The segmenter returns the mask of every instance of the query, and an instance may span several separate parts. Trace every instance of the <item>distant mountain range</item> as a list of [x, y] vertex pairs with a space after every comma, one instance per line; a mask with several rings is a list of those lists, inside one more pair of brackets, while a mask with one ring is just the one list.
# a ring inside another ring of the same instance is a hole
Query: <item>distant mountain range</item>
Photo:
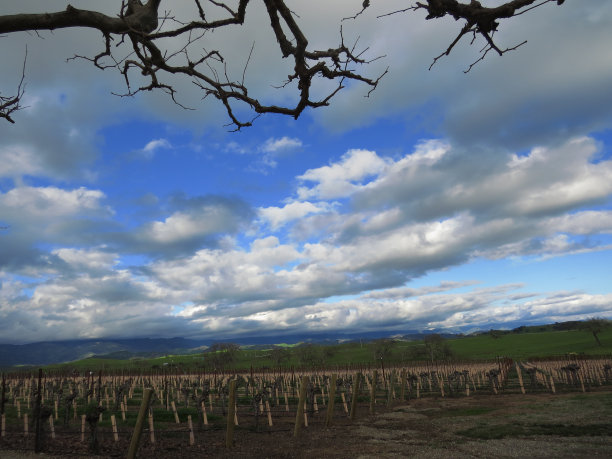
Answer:
[[106, 356], [110, 358], [154, 357], [169, 354], [184, 354], [201, 352], [205, 345], [203, 341], [180, 338], [162, 339], [144, 339], [119, 339], [79, 340], [31, 343], [22, 345], [0, 344], [0, 367], [8, 367], [18, 365], [45, 365], [72, 361], [95, 356]]
[[[74, 361], [90, 357], [124, 359], [139, 357], [149, 358], [167, 355], [182, 355], [202, 352], [213, 343], [221, 341], [237, 343], [242, 346], [259, 347], [267, 347], [278, 344], [312, 343], [330, 345], [348, 341], [369, 341], [382, 338], [389, 338], [409, 340], [420, 340], [427, 334], [412, 330], [381, 331], [348, 333], [338, 332], [260, 336], [243, 337], [225, 340], [174, 338], [95, 339], [45, 342], [40, 342], [25, 344], [0, 344], [0, 368], [14, 367], [18, 365], [35, 366]], [[575, 321], [543, 325], [519, 326], [511, 330], [499, 331], [503, 333], [522, 333], [579, 329], [584, 323]], [[432, 330], [427, 333], [437, 333], [448, 338], [463, 335], [463, 333], [449, 333], [442, 330]], [[488, 331], [478, 330], [471, 334], [487, 333]]]
[[228, 340], [172, 338], [98, 339], [40, 342], [25, 344], [0, 344], [0, 369], [19, 365], [30, 366], [46, 365], [73, 361], [91, 357], [123, 359], [138, 357], [150, 358], [172, 354], [177, 355], [191, 354], [201, 352], [215, 342], [223, 341], [252, 346], [265, 347], [280, 343], [293, 344], [304, 342], [308, 342], [320, 344], [335, 344], [346, 341], [370, 340], [385, 337], [391, 337], [407, 339], [418, 339], [423, 337], [417, 332], [403, 333], [381, 332], [368, 332], [364, 333], [334, 333], [300, 335], [296, 334], [288, 335], [278, 335], [263, 337], [244, 337]]

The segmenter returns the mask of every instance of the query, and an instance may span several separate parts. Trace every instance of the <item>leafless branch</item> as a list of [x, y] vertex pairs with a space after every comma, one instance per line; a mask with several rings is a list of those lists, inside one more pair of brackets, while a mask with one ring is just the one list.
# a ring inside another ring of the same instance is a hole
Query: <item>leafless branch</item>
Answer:
[[350, 19], [355, 19], [363, 13], [364, 13], [366, 9], [370, 6], [370, 0], [363, 0], [362, 7], [362, 9], [353, 16], [343, 18], [342, 21], [344, 21]]
[[[366, 77], [360, 69], [382, 56], [366, 57], [367, 47], [357, 50], [357, 39], [350, 48], [346, 45], [341, 25], [339, 44], [323, 50], [312, 49], [298, 22], [300, 18], [287, 5], [285, 0], [262, 0], [281, 56], [291, 62], [292, 69], [281, 89], [295, 81], [297, 89], [297, 99], [294, 104], [282, 105], [269, 104], [250, 93], [245, 83], [247, 69], [253, 58], [254, 42], [242, 70], [241, 79], [235, 79], [229, 73], [227, 63], [219, 50], [207, 51], [204, 46], [207, 34], [218, 29], [245, 24], [249, 0], [236, 0], [229, 2], [218, 0], [192, 0], [198, 12], [187, 18], [176, 18], [169, 10], [160, 15], [161, 0], [122, 0], [117, 16], [111, 16], [95, 11], [84, 10], [68, 5], [65, 10], [52, 13], [5, 15], [0, 17], [0, 36], [21, 31], [52, 31], [59, 28], [86, 28], [101, 31], [104, 45], [102, 51], [93, 57], [75, 55], [70, 59], [85, 59], [100, 69], [114, 68], [123, 76], [127, 89], [121, 96], [133, 96], [141, 92], [158, 90], [166, 93], [175, 104], [187, 109], [180, 101], [170, 78], [175, 75], [187, 77], [202, 90], [203, 98], [211, 96], [223, 104], [232, 126], [237, 130], [250, 125], [262, 113], [277, 113], [298, 118], [304, 110], [328, 105], [349, 80], [361, 82], [369, 89], [367, 97], [375, 90], [388, 69], [375, 78]], [[428, 20], [449, 16], [464, 22], [458, 34], [443, 53], [434, 58], [432, 65], [451, 52], [465, 35], [472, 34], [472, 44], [477, 36], [483, 38], [485, 43], [477, 60], [469, 66], [468, 71], [492, 50], [500, 55], [517, 48], [524, 43], [508, 48], [499, 47], [493, 37], [501, 19], [511, 18], [553, 1], [560, 5], [564, 0], [510, 0], [497, 7], [484, 7], [476, 0], [422, 0], [409, 7], [378, 16], [382, 17], [410, 11], [426, 10]], [[0, 117], [14, 123], [11, 114], [22, 108], [20, 104], [25, 88], [25, 59], [22, 77], [14, 96], [0, 96]], [[324, 94], [314, 95], [312, 89], [313, 81], [322, 79], [334, 82], [333, 88]], [[236, 111], [240, 104], [248, 107], [255, 115], [243, 121]], [[171, 51], [164, 47], [165, 39], [183, 39], [183, 45]], [[366, 12], [371, 0], [363, 0], [361, 10], [353, 16], [344, 19], [354, 19]]]
[[25, 92], [25, 73], [27, 58], [27, 46], [26, 48], [22, 68], [22, 73], [20, 81], [17, 88], [16, 94], [13, 96], [2, 96], [0, 93], [0, 118], [6, 119], [9, 123], [16, 123], [11, 116], [15, 112], [24, 108], [21, 104], [21, 100]]
[[444, 52], [435, 57], [429, 68], [430, 70], [443, 56], [448, 56], [462, 38], [471, 32], [473, 36], [470, 44], [474, 43], [476, 36], [482, 37], [487, 44], [481, 51], [480, 57], [469, 66], [465, 73], [469, 72], [477, 63], [482, 61], [491, 50], [495, 51], [500, 56], [521, 46], [524, 42], [502, 50], [493, 39], [493, 35], [499, 26], [499, 20], [511, 18], [525, 13], [543, 5], [554, 1], [560, 6], [565, 0], [512, 0], [495, 7], [483, 7], [479, 1], [472, 0], [468, 3], [464, 3], [458, 0], [427, 0], [423, 2], [417, 1], [414, 6], [401, 10], [395, 11], [378, 17], [381, 17], [408, 11], [426, 10], [427, 14], [427, 20], [450, 16], [457, 20], [461, 20], [465, 22], [459, 33]]

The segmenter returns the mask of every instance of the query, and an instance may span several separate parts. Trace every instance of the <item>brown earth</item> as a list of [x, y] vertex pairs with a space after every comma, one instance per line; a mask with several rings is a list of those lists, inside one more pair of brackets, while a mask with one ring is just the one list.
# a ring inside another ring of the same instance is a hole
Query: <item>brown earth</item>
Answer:
[[[389, 409], [379, 403], [374, 416], [369, 416], [367, 404], [360, 406], [357, 421], [351, 422], [343, 413], [342, 406], [337, 406], [333, 426], [324, 428], [325, 410], [309, 417], [309, 427], [304, 427], [297, 439], [293, 437], [293, 418], [280, 412], [274, 414], [274, 427], [268, 428], [265, 418], [260, 420], [259, 432], [249, 425], [250, 417], [243, 413], [241, 425], [236, 427], [234, 445], [231, 450], [225, 449], [225, 433], [221, 428], [196, 429], [194, 446], [190, 446], [188, 432], [183, 428], [169, 428], [157, 431], [155, 444], [150, 443], [148, 431], [143, 433], [139, 457], [154, 458], [325, 458], [473, 458], [550, 457], [559, 458], [612, 457], [612, 391], [599, 391], [590, 393], [507, 395], [482, 395], [454, 398], [429, 397], [398, 404]], [[0, 459], [44, 457], [124, 457], [130, 441], [126, 432], [116, 444], [108, 431], [101, 431], [101, 455], [93, 456], [88, 453], [86, 443], [81, 443], [79, 434], [63, 435], [58, 428], [58, 438], [49, 441], [46, 454], [33, 454], [33, 438], [24, 439], [22, 435], [12, 434], [0, 442]]]

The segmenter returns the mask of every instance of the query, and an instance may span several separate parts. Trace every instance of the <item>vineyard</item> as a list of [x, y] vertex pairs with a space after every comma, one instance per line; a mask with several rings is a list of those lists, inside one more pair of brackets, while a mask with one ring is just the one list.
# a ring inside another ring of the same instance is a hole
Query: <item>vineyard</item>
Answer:
[[[64, 373], [59, 372], [7, 373], [2, 378], [0, 451], [41, 451], [57, 455], [100, 455], [104, 457], [133, 457], [137, 452], [140, 457], [230, 457], [235, 450], [248, 451], [251, 457], [302, 457], [285, 450], [280, 454], [278, 445], [296, 445], [305, 435], [322, 439], [337, 427], [349, 429], [359, 420], [375, 420], [397, 408], [424, 400], [475, 400], [479, 397], [527, 397], [534, 394], [562, 395], [567, 394], [608, 393], [612, 387], [612, 359], [582, 359], [569, 359], [516, 362], [508, 358], [485, 362], [419, 363], [391, 368], [348, 367], [311, 371], [268, 370], [261, 372], [196, 374], [162, 371], [134, 374], [108, 372]], [[610, 423], [603, 425], [604, 435], [610, 435]], [[344, 457], [337, 452], [328, 457]]]

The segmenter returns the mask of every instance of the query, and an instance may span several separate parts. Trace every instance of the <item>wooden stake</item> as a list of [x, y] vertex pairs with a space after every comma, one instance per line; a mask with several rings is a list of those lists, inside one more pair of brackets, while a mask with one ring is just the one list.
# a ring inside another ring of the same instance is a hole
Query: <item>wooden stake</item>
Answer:
[[180, 422], [176, 407], [174, 400], [171, 403], [172, 411], [173, 411], [176, 424], [180, 424]]
[[84, 442], [85, 440], [85, 431], [86, 415], [82, 415], [81, 418], [81, 442]]
[[49, 417], [50, 430], [51, 434], [51, 438], [54, 439], [56, 438], [54, 426], [54, 420], [52, 416]]
[[118, 435], [116, 420], [115, 415], [111, 415], [111, 420], [113, 435], [115, 443], [116, 442], [119, 440]]
[[208, 421], [205, 404], [203, 401], [201, 404], [203, 420], [204, 425], [208, 425]]
[[231, 380], [229, 386], [229, 393], [228, 412], [227, 419], [226, 442], [226, 447], [230, 449], [233, 445], [233, 435], [235, 423], [236, 391], [236, 380]]
[[329, 396], [325, 426], [328, 427], [332, 424], [333, 414], [335, 403], [335, 395], [337, 375], [336, 374], [332, 374], [330, 382]]
[[195, 442], [193, 428], [192, 420], [191, 415], [188, 415], [189, 436], [189, 443], [191, 447]]
[[377, 370], [374, 370], [373, 373], [371, 386], [370, 397], [370, 413], [372, 416], [375, 412], [375, 401], [376, 393], [377, 377], [378, 375]]
[[344, 392], [341, 392], [341, 398], [343, 403], [343, 407], [346, 415], [347, 414], [348, 415], [349, 413], [347, 405], [346, 398]]
[[525, 395], [525, 390], [523, 382], [521, 370], [518, 364], [515, 364], [516, 370], [518, 377], [520, 387], [521, 391], [522, 394]]
[[361, 373], [357, 373], [353, 386], [353, 391], [351, 405], [350, 420], [354, 420], [356, 416], [358, 395], [360, 391], [360, 386], [362, 377]]
[[152, 410], [151, 408], [149, 411], [148, 419], [150, 435], [150, 441], [153, 445], [155, 442], [154, 423], [154, 422]]
[[581, 386], [582, 391], [584, 394], [585, 390], [584, 383], [582, 375], [580, 373], [578, 374]]
[[392, 404], [393, 392], [394, 383], [395, 375], [395, 370], [393, 370], [390, 375], [389, 378], [389, 384], [387, 390], [387, 408], [390, 408]]
[[271, 427], [273, 426], [271, 412], [270, 405], [267, 399], [265, 402], [265, 408], [267, 413], [268, 421], [269, 426]]
[[555, 394], [556, 392], [556, 390], [553, 377], [551, 373], [550, 378], [550, 384], [552, 393]]
[[306, 398], [306, 393], [309, 380], [308, 376], [302, 376], [301, 384], [300, 388], [298, 405], [297, 406], [297, 410], [294, 431], [294, 437], [297, 437], [301, 428], [302, 424], [304, 420], [304, 412], [305, 414], [304, 406]]
[[149, 407], [152, 391], [152, 389], [146, 388], [143, 394], [143, 399], [140, 408], [128, 451], [127, 459], [134, 459], [136, 455], [139, 446], [140, 438], [144, 425], [144, 419]]

